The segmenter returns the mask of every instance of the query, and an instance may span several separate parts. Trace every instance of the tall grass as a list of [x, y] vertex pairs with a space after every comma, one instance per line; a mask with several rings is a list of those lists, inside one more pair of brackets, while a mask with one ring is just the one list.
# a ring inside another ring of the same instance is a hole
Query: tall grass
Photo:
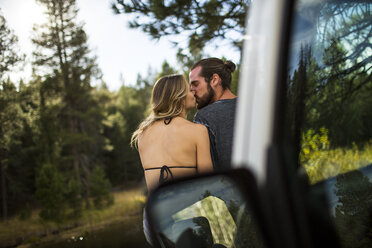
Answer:
[[311, 183], [315, 183], [331, 177], [357, 169], [362, 168], [372, 163], [372, 140], [366, 143], [362, 146], [358, 146], [354, 143], [351, 148], [330, 148], [331, 141], [328, 140], [327, 129], [322, 128], [317, 134], [312, 129], [303, 134], [302, 141], [302, 150], [300, 156], [300, 160], [308, 175]]
[[[7, 221], [0, 222], [0, 247], [5, 247], [28, 243], [38, 242], [43, 239], [47, 239], [51, 236], [55, 239], [59, 237], [56, 237], [64, 232], [74, 233], [74, 231], [79, 233], [86, 232], [101, 228], [109, 224], [118, 223], [131, 217], [142, 215], [142, 209], [146, 201], [146, 197], [141, 186], [130, 190], [129, 190], [112, 193], [114, 198], [114, 204], [106, 208], [99, 210], [92, 207], [84, 209], [81, 217], [77, 219], [67, 219], [59, 223], [42, 221], [39, 216], [39, 210], [33, 210], [30, 217], [28, 219], [24, 220], [18, 217], [12, 217]], [[52, 234], [57, 234], [59, 235], [50, 235]]]

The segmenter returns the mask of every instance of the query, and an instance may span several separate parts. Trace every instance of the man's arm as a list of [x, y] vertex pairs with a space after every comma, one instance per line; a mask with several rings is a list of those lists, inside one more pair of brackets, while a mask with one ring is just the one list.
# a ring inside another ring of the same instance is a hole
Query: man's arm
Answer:
[[205, 119], [197, 112], [194, 117], [194, 118], [193, 122], [201, 124], [207, 127], [210, 143], [210, 150], [212, 161], [213, 167], [215, 170], [217, 169], [218, 159], [215, 141], [215, 136], [210, 128], [210, 127]]

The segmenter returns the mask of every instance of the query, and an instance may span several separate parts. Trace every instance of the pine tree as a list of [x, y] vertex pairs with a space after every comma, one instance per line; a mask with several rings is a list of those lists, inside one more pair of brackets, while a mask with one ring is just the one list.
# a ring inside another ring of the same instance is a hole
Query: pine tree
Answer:
[[14, 35], [13, 31], [9, 28], [5, 19], [0, 11], [0, 79], [4, 79], [5, 73], [9, 71], [20, 62], [24, 59], [24, 55], [20, 54], [17, 45], [18, 39], [16, 35]]
[[82, 185], [82, 193], [85, 197], [89, 197], [89, 186], [90, 174], [94, 163], [100, 162], [104, 144], [104, 139], [102, 135], [102, 128], [103, 112], [92, 92], [91, 79], [100, 77], [100, 72], [95, 62], [95, 58], [91, 53], [87, 44], [87, 36], [83, 28], [83, 24], [77, 22], [78, 9], [75, 0], [38, 0], [46, 9], [45, 14], [48, 20], [45, 24], [34, 27], [35, 36], [32, 40], [36, 47], [34, 54], [34, 72], [41, 76], [40, 99], [40, 124], [42, 131], [41, 139], [46, 152], [42, 156], [41, 163], [50, 163], [57, 166], [61, 173], [69, 177], [73, 176], [78, 184]]
[[7, 202], [7, 166], [9, 162], [9, 154], [11, 145], [17, 142], [14, 138], [15, 133], [19, 132], [21, 123], [20, 122], [20, 114], [21, 114], [17, 100], [17, 93], [14, 84], [9, 80], [3, 81], [6, 73], [8, 72], [21, 61], [23, 60], [23, 55], [20, 55], [17, 49], [17, 43], [18, 39], [7, 25], [6, 21], [1, 12], [0, 13], [0, 172], [2, 208], [2, 216], [6, 221], [8, 213]]
[[[206, 44], [211, 41], [217, 39], [223, 40], [230, 36], [229, 42], [237, 47], [241, 48], [247, 10], [250, 4], [250, 0], [240, 0], [218, 1], [213, 0], [201, 1], [181, 0], [159, 1], [137, 1], [117, 0], [112, 3], [112, 10], [117, 14], [133, 14], [133, 18], [129, 22], [129, 27], [134, 28], [140, 28], [154, 39], [159, 39], [165, 36], [173, 36], [180, 35], [187, 36], [188, 42], [187, 46], [182, 48], [189, 50], [189, 55], [193, 57], [197, 56]], [[187, 60], [187, 58], [179, 50], [180, 59]], [[174, 44], [181, 46], [179, 42], [175, 41]]]
[[[37, 86], [33, 82], [23, 83], [21, 80], [17, 89], [13, 86], [13, 93], [9, 92], [9, 88], [2, 93], [8, 97], [13, 98], [14, 101], [8, 105], [5, 105], [5, 111], [1, 111], [5, 119], [9, 119], [13, 126], [1, 125], [5, 128], [10, 128], [6, 131], [6, 135], [11, 135], [11, 144], [8, 148], [7, 157], [7, 171], [6, 169], [7, 179], [8, 203], [10, 207], [9, 215], [13, 215], [21, 211], [26, 212], [31, 210], [32, 200], [35, 190], [35, 173], [37, 166], [36, 159], [38, 151], [36, 150], [37, 146], [35, 142], [35, 137], [38, 133], [37, 123], [38, 115], [38, 95]], [[28, 205], [29, 209], [23, 209]], [[16, 115], [12, 114], [16, 110]]]
[[45, 220], [51, 220], [57, 222], [61, 221], [64, 215], [65, 209], [65, 189], [64, 180], [62, 176], [56, 167], [56, 166], [49, 164], [44, 164], [40, 170], [36, 179], [36, 187], [37, 189], [35, 195], [41, 206], [40, 217]]
[[91, 194], [93, 198], [94, 206], [99, 209], [106, 205], [111, 205], [113, 202], [113, 198], [110, 194], [110, 191], [111, 185], [108, 179], [106, 178], [104, 170], [99, 166], [95, 166], [92, 173], [90, 183], [90, 188]]
[[8, 167], [10, 163], [11, 152], [13, 147], [19, 144], [19, 135], [23, 127], [22, 118], [22, 113], [20, 107], [18, 103], [18, 94], [15, 85], [9, 80], [0, 84], [0, 155], [1, 177], [1, 188], [2, 210], [2, 216], [6, 221], [8, 213], [7, 203]]

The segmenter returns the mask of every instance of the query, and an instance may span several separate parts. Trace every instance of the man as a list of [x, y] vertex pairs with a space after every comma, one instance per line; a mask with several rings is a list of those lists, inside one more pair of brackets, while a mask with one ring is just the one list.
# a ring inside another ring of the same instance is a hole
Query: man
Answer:
[[233, 136], [235, 113], [237, 98], [230, 90], [231, 81], [232, 77], [232, 73], [235, 69], [235, 64], [230, 61], [225, 62], [217, 58], [208, 58], [199, 61], [192, 66], [189, 76], [191, 89], [196, 99], [198, 111], [194, 118], [194, 122], [204, 124], [208, 129], [210, 139], [212, 160], [215, 170], [221, 170], [231, 168], [231, 159]]

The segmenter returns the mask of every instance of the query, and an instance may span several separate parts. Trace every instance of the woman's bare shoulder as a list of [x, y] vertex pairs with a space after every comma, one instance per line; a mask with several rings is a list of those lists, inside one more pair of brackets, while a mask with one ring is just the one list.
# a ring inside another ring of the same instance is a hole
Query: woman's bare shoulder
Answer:
[[152, 130], [154, 125], [152, 124], [149, 126], [141, 132], [138, 136], [138, 147], [140, 150], [144, 143], [145, 144], [146, 144], [149, 137], [153, 132]]
[[192, 123], [192, 121], [190, 126], [193, 127], [189, 129], [189, 136], [192, 137], [193, 140], [198, 143], [204, 143], [204, 141], [209, 140], [209, 137], [207, 127], [202, 124], [196, 123]]
[[189, 123], [187, 123], [189, 128], [188, 129], [189, 131], [198, 135], [205, 133], [207, 133], [207, 128], [203, 125], [198, 123], [194, 123], [190, 121], [186, 121]]

